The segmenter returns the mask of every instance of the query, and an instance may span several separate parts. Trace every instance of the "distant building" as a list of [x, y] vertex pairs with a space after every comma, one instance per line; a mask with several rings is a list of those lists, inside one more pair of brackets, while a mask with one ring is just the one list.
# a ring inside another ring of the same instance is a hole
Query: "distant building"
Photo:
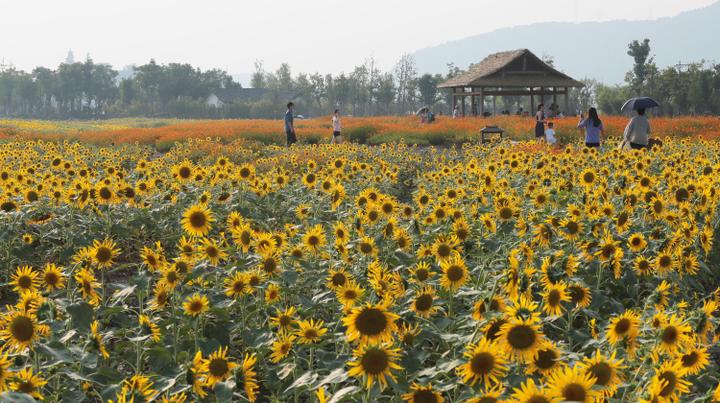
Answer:
[[252, 103], [264, 100], [270, 100], [276, 103], [285, 103], [298, 100], [302, 94], [291, 91], [277, 91], [261, 88], [221, 88], [216, 90], [207, 97], [205, 104], [211, 107], [219, 108], [226, 104], [243, 103]]

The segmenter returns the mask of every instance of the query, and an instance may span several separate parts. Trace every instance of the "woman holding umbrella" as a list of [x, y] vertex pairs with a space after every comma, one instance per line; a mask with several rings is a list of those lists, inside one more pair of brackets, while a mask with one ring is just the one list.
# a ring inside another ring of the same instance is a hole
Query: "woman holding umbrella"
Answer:
[[626, 127], [624, 133], [624, 138], [625, 148], [629, 147], [631, 149], [642, 149], [648, 147], [649, 136], [651, 132], [650, 124], [649, 121], [645, 115], [646, 111], [643, 107], [637, 110], [637, 114], [630, 121]]
[[636, 115], [632, 117], [625, 129], [623, 139], [623, 148], [628, 149], [642, 149], [648, 147], [651, 130], [649, 121], [645, 115], [648, 108], [658, 107], [659, 103], [652, 99], [647, 97], [639, 97], [628, 100], [622, 107], [622, 112], [636, 111]]

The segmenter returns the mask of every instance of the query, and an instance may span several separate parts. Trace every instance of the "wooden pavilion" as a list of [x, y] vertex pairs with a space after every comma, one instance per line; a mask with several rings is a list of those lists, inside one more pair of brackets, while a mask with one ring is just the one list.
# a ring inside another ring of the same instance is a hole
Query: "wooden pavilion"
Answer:
[[530, 96], [531, 114], [535, 112], [536, 98], [541, 103], [545, 103], [545, 97], [551, 97], [553, 104], [557, 105], [558, 95], [564, 95], [565, 112], [567, 115], [569, 104], [569, 88], [584, 87], [582, 83], [558, 71], [543, 61], [526, 48], [512, 51], [501, 52], [490, 55], [478, 64], [472, 66], [469, 70], [438, 85], [438, 88], [451, 90], [452, 96], [452, 111], [460, 100], [460, 112], [465, 116], [466, 101], [469, 97], [471, 114], [483, 116], [485, 112], [484, 97], [493, 97], [493, 106], [495, 96]]

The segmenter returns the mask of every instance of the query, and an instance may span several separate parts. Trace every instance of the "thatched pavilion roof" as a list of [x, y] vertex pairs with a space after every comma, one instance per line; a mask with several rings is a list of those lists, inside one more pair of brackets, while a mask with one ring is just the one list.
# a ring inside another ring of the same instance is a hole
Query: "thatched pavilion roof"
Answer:
[[526, 48], [512, 51], [501, 52], [490, 55], [478, 64], [474, 65], [468, 70], [438, 85], [438, 88], [471, 87], [583, 87], [582, 83], [551, 67]]

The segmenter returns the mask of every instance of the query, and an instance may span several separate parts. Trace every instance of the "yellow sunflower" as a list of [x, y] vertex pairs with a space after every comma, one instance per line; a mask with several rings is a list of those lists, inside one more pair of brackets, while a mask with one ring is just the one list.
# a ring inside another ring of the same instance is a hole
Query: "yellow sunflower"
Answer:
[[110, 267], [114, 263], [114, 259], [119, 255], [120, 251], [116, 246], [116, 242], [108, 238], [107, 238], [101, 242], [97, 240], [93, 241], [93, 245], [89, 252], [90, 257], [94, 265], [102, 269]]
[[308, 320], [297, 321], [298, 328], [295, 332], [295, 334], [298, 338], [298, 342], [301, 344], [313, 344], [319, 342], [323, 336], [327, 333], [327, 329], [323, 327], [324, 323], [323, 321], [317, 321], [317, 322], [312, 319]]
[[408, 393], [406, 393], [401, 396], [404, 401], [408, 403], [443, 403], [444, 399], [441, 394], [432, 387], [432, 385], [426, 385], [424, 386], [413, 382]]
[[183, 303], [183, 309], [185, 314], [189, 316], [196, 317], [201, 314], [205, 312], [209, 309], [209, 302], [208, 298], [204, 295], [196, 293], [191, 296], [187, 297]]
[[14, 374], [13, 379], [9, 384], [10, 390], [29, 395], [34, 398], [39, 400], [43, 400], [42, 387], [48, 383], [38, 374], [33, 374], [33, 370], [31, 367], [27, 367]]
[[567, 367], [556, 371], [548, 377], [548, 389], [552, 395], [560, 397], [562, 401], [575, 402], [590, 403], [594, 402], [598, 393], [592, 388], [597, 379], [580, 367], [580, 365], [573, 368]]
[[440, 282], [441, 286], [447, 290], [453, 292], [464, 285], [468, 280], [470, 276], [464, 260], [458, 255], [451, 258], [447, 259], [441, 261], [442, 276]]
[[518, 319], [514, 318], [502, 325], [497, 335], [500, 345], [508, 355], [513, 357], [518, 361], [522, 363], [527, 362], [532, 359], [537, 352], [539, 347], [543, 344], [544, 338], [537, 320], [533, 319]]
[[481, 381], [486, 387], [498, 384], [505, 375], [507, 371], [507, 359], [502, 348], [500, 348], [497, 341], [490, 341], [486, 339], [482, 339], [476, 344], [469, 344], [466, 349], [463, 356], [467, 361], [456, 369], [457, 374], [461, 377], [464, 382], [472, 386]]
[[374, 343], [382, 343], [391, 341], [397, 329], [396, 320], [400, 318], [397, 314], [390, 312], [384, 304], [367, 305], [354, 308], [342, 319], [343, 323], [347, 328], [346, 333], [349, 342], [357, 341], [361, 344]]
[[640, 320], [640, 315], [631, 309], [626, 311], [622, 314], [611, 319], [610, 323], [607, 327], [606, 336], [611, 345], [614, 345], [623, 340], [632, 341], [636, 338], [639, 332]]
[[371, 389], [374, 383], [378, 382], [382, 391], [387, 385], [387, 377], [395, 381], [396, 379], [392, 372], [403, 369], [397, 362], [400, 354], [400, 350], [388, 344], [365, 344], [357, 347], [354, 351], [354, 360], [347, 363], [350, 368], [348, 375], [355, 377], [364, 377], [366, 388]]
[[212, 224], [215, 220], [214, 216], [208, 207], [200, 203], [195, 205], [191, 206], [184, 211], [182, 215], [181, 224], [185, 232], [192, 236], [203, 237], [209, 234], [212, 227]]
[[561, 398], [552, 394], [552, 392], [542, 387], [542, 384], [535, 384], [535, 381], [531, 377], [521, 384], [519, 388], [514, 388], [512, 398], [509, 402], [512, 403], [560, 403]]
[[21, 266], [16, 269], [15, 273], [11, 276], [11, 280], [9, 284], [13, 286], [13, 290], [19, 293], [24, 292], [32, 292], [36, 291], [39, 285], [38, 273], [34, 271], [32, 267], [28, 266]]
[[242, 380], [241, 385], [237, 385], [238, 389], [241, 386], [245, 393], [247, 399], [251, 402], [255, 402], [257, 399], [257, 395], [259, 387], [257, 380], [257, 374], [255, 370], [255, 365], [257, 361], [255, 353], [251, 354], [245, 353], [241, 367]]
[[592, 358], [586, 358], [578, 364], [584, 371], [595, 379], [595, 385], [599, 390], [603, 397], [608, 398], [612, 397], [616, 393], [617, 389], [623, 381], [621, 373], [624, 368], [622, 359], [616, 359], [616, 350], [609, 356], [605, 356], [597, 349]]
[[434, 303], [435, 297], [435, 292], [433, 288], [429, 286], [427, 286], [417, 292], [414, 300], [411, 301], [411, 310], [415, 312], [419, 316], [424, 318], [428, 318], [437, 312], [438, 308]]
[[201, 370], [207, 374], [207, 384], [211, 389], [217, 382], [221, 382], [227, 379], [238, 365], [227, 358], [228, 347], [220, 347], [219, 349], [209, 355], [207, 359], [204, 360], [204, 365]]

